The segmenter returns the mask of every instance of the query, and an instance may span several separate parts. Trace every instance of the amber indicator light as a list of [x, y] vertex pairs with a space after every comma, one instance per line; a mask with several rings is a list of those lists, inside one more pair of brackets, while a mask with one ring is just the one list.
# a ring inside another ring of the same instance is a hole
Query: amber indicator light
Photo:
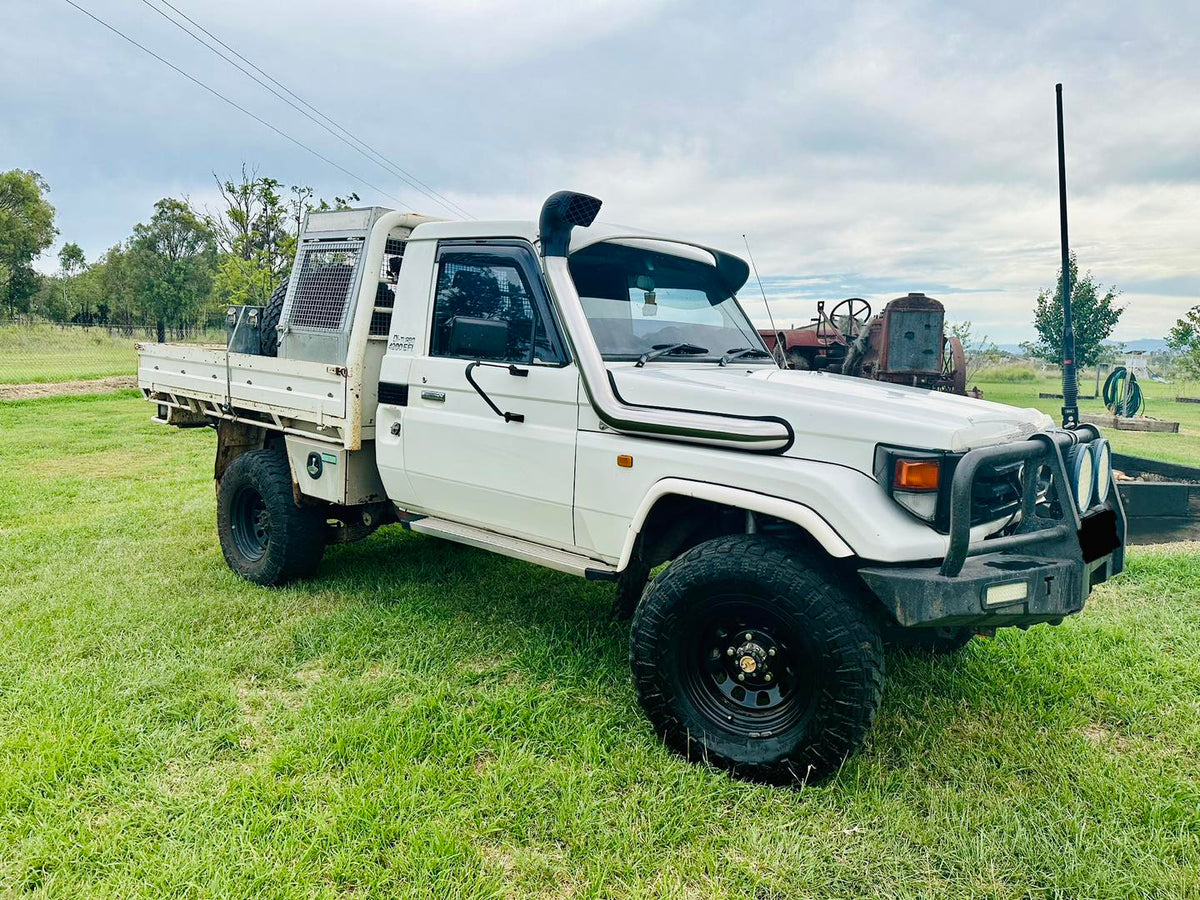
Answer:
[[913, 491], [936, 491], [939, 485], [940, 462], [935, 460], [902, 460], [896, 460], [893, 485], [896, 490]]
[[617, 463], [618, 467], [629, 468], [633, 467], [633, 457], [630, 455], [617, 455]]

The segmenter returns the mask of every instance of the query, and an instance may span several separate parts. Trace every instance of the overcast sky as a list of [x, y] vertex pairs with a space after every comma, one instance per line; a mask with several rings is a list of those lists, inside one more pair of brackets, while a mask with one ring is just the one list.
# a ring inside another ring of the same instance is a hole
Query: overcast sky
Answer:
[[[601, 218], [712, 243], [742, 254], [747, 233], [778, 320], [808, 321], [818, 300], [862, 295], [876, 302], [921, 289], [1000, 343], [1030, 338], [1032, 302], [1040, 286], [1051, 286], [1059, 263], [1053, 84], [1065, 82], [1072, 244], [1083, 268], [1121, 289], [1129, 307], [1116, 338], [1160, 337], [1200, 295], [1200, 13], [1193, 0], [1164, 3], [864, 3], [463, 0], [367, 0], [333, 3], [170, 0], [181, 10], [394, 161], [479, 218], [533, 218], [544, 196], [563, 187], [591, 192], [605, 200]], [[308, 184], [327, 197], [356, 190], [369, 204], [402, 205], [308, 153], [210, 95], [59, 0], [0, 0], [0, 168], [34, 168], [50, 182], [61, 239], [80, 242], [90, 259], [126, 237], [164, 195], [212, 202], [212, 172], [232, 176], [245, 161], [287, 184]], [[423, 213], [448, 213], [304, 119], [153, 12], [142, 0], [75, 0], [89, 10], [356, 175]], [[749, 285], [742, 298], [752, 315], [764, 321], [762, 301]]]

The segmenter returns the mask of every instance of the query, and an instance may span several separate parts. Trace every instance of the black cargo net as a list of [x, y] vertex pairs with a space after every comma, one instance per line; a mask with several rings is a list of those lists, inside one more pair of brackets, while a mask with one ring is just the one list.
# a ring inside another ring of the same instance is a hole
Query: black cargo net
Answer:
[[344, 325], [359, 256], [362, 246], [361, 242], [339, 242], [319, 245], [306, 250], [296, 280], [296, 286], [287, 321], [288, 325], [295, 328], [317, 331], [340, 331]]

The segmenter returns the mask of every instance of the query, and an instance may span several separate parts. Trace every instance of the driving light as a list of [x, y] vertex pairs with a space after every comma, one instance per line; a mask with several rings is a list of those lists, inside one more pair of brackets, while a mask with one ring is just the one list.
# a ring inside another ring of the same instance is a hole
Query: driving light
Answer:
[[1095, 462], [1090, 447], [1086, 445], [1081, 445], [1074, 448], [1070, 462], [1072, 486], [1077, 508], [1081, 514], [1087, 511], [1092, 504], [1095, 485]]
[[987, 606], [1004, 605], [1027, 599], [1028, 594], [1028, 584], [1024, 581], [991, 586], [986, 589], [984, 601]]
[[1111, 447], [1106, 439], [1101, 438], [1093, 441], [1090, 445], [1095, 475], [1095, 494], [1096, 502], [1102, 504], [1106, 502], [1112, 484], [1112, 470]]

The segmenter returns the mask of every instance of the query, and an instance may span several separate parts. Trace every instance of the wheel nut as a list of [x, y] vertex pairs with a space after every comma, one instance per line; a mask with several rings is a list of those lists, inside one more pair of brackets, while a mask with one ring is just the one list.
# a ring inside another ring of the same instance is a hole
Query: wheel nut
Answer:
[[745, 639], [748, 641], [752, 640], [753, 635], [749, 632], [745, 634]]
[[740, 683], [741, 682], [745, 680], [745, 675], [741, 673], [737, 674], [737, 679]]
[[732, 656], [736, 653], [735, 648], [731, 647], [730, 646], [727, 650], [727, 654], [728, 656]]
[[776, 651], [773, 647], [768, 649], [768, 655], [772, 657], [776, 656]]
[[769, 681], [768, 682], [772, 680], [772, 676], [770, 673], [766, 673], [764, 677], [765, 681]]

